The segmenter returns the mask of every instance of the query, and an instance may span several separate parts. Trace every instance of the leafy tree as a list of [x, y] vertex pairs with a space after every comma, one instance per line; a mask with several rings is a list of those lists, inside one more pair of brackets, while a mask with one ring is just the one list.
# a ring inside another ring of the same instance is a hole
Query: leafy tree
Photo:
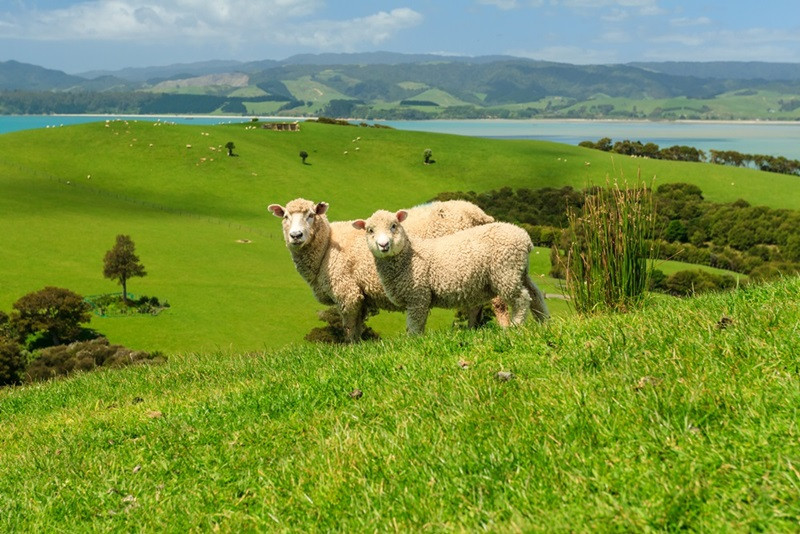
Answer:
[[236, 155], [232, 152], [235, 148], [235, 144], [231, 141], [230, 141], [226, 143], [225, 148], [226, 148], [228, 152], [228, 156], [234, 156]]
[[90, 321], [90, 305], [84, 301], [83, 297], [67, 289], [48, 286], [41, 290], [27, 294], [14, 303], [11, 318], [12, 327], [16, 332], [21, 342], [33, 336], [48, 336], [54, 346], [62, 342], [77, 340], [82, 330], [81, 324]]
[[121, 234], [116, 236], [116, 242], [113, 248], [108, 250], [104, 258], [104, 269], [103, 273], [106, 278], [117, 280], [122, 287], [123, 300], [127, 305], [127, 282], [130, 277], [142, 277], [146, 275], [146, 271], [139, 258], [135, 253], [135, 245], [130, 236]]
[[22, 347], [14, 342], [0, 337], [0, 386], [15, 384], [20, 383], [25, 366], [25, 360], [22, 354]]
[[682, 224], [680, 220], [675, 219], [670, 221], [665, 231], [664, 238], [665, 239], [670, 242], [679, 242], [684, 243], [688, 241], [688, 235], [686, 227]]
[[432, 150], [430, 149], [425, 149], [423, 153], [424, 160], [424, 164], [428, 164], [432, 163]]
[[301, 150], [299, 153], [299, 157], [301, 158], [303, 164], [306, 164], [306, 160], [308, 156], [308, 154], [305, 150]]

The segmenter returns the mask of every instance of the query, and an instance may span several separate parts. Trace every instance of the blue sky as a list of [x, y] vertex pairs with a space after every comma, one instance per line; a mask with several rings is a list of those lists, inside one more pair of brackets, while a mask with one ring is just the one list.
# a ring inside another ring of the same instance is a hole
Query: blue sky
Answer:
[[622, 63], [633, 61], [706, 61], [715, 60], [800, 62], [800, 4], [793, 0], [409, 0], [0, 0], [0, 61], [15, 60], [74, 73], [92, 70], [165, 65], [217, 59], [255, 60], [281, 59], [300, 53], [389, 51], [407, 53], [430, 53], [475, 56], [499, 54], [579, 64]]

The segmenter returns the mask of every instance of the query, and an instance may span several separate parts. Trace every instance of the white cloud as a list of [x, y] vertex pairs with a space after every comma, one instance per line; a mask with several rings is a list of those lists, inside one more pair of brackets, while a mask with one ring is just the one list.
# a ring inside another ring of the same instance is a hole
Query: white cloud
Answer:
[[399, 8], [388, 12], [383, 11], [370, 16], [343, 21], [317, 21], [300, 25], [289, 32], [277, 31], [281, 42], [287, 42], [324, 49], [339, 48], [349, 52], [361, 43], [379, 44], [394, 36], [401, 30], [416, 26], [422, 22], [423, 16], [410, 8]]
[[800, 34], [791, 31], [762, 28], [752, 28], [738, 31], [727, 30], [685, 33], [671, 33], [652, 37], [648, 40], [651, 45], [667, 45], [663, 47], [649, 47], [646, 53], [649, 59], [657, 60], [678, 59], [700, 61], [720, 60], [798, 62], [800, 58], [798, 47], [800, 43]]
[[665, 10], [658, 5], [658, 0], [552, 0], [553, 5], [561, 5], [579, 13], [584, 14], [589, 10], [601, 10], [605, 11], [612, 7], [612, 9], [605, 17], [617, 18], [619, 20], [626, 18], [632, 13], [639, 16], [654, 16], [664, 14]]
[[41, 40], [78, 40], [95, 39], [123, 41], [127, 40], [190, 37], [224, 38], [238, 31], [263, 31], [296, 18], [314, 13], [321, 4], [320, 0], [262, 0], [255, 2], [240, 0], [93, 0], [81, 2], [61, 9], [25, 11], [18, 15], [10, 32], [16, 37]]
[[197, 40], [216, 41], [242, 50], [245, 42], [287, 46], [298, 45], [322, 49], [353, 50], [362, 44], [379, 44], [422, 22], [423, 16], [410, 8], [399, 8], [347, 20], [321, 20], [312, 18], [323, 6], [323, 0], [159, 0], [93, 0], [78, 3], [66, 8], [26, 12], [9, 28], [4, 29], [4, 37], [16, 37], [44, 41], [97, 41], [165, 43]]
[[699, 26], [710, 25], [712, 22], [710, 18], [706, 17], [688, 18], [683, 17], [681, 18], [675, 18], [670, 20], [670, 25], [677, 27], [686, 27]]
[[487, 5], [492, 5], [502, 10], [508, 10], [515, 9], [519, 7], [519, 3], [515, 0], [476, 0], [476, 4]]

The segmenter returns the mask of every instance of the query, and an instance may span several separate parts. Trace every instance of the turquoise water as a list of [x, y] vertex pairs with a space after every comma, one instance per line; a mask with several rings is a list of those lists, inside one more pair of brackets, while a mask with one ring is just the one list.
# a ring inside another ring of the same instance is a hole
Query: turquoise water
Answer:
[[37, 115], [24, 116], [10, 115], [0, 115], [0, 134], [22, 130], [59, 127], [90, 122], [102, 122], [120, 119], [134, 121], [138, 120], [154, 122], [158, 121], [185, 124], [193, 124], [210, 125], [228, 123], [241, 123], [250, 122], [250, 118], [227, 118], [206, 116], [188, 117], [158, 116], [144, 116], [116, 115], [112, 116], [82, 115], [47, 115], [43, 116]]
[[[575, 145], [584, 140], [596, 141], [604, 136], [616, 141], [627, 139], [634, 141], [653, 142], [663, 148], [675, 145], [687, 145], [703, 150], [732, 150], [749, 154], [764, 154], [800, 160], [800, 122], [665, 122], [629, 121], [503, 120], [434, 120], [430, 121], [380, 121], [379, 123], [399, 129], [493, 138], [546, 140]], [[249, 123], [250, 117], [195, 116], [191, 117], [153, 116], [0, 116], [0, 133], [29, 129], [66, 126], [72, 124], [119, 119], [210, 125], [226, 123]], [[287, 120], [262, 118], [259, 120]]]
[[514, 139], [533, 139], [546, 140], [575, 145], [584, 140], [596, 141], [606, 136], [615, 141], [628, 140], [654, 143], [663, 148], [675, 145], [686, 145], [705, 150], [732, 150], [749, 154], [764, 154], [800, 160], [800, 122], [671, 122], [625, 121], [493, 120], [476, 121], [465, 120], [438, 121], [386, 121], [382, 123], [396, 128], [483, 137]]

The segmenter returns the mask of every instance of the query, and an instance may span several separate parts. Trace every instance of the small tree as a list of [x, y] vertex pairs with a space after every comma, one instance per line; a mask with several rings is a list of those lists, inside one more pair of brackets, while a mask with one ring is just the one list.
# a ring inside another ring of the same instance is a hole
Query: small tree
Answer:
[[306, 160], [308, 156], [308, 153], [304, 150], [303, 150], [299, 152], [299, 156], [301, 159], [303, 164], [306, 164]]
[[234, 156], [236, 155], [232, 152], [235, 148], [235, 144], [231, 141], [230, 141], [226, 143], [225, 147], [228, 151], [228, 156]]
[[424, 164], [428, 165], [429, 164], [433, 162], [432, 159], [432, 150], [428, 148], [424, 150], [423, 154], [424, 160]]
[[81, 323], [87, 323], [90, 319], [90, 305], [84, 301], [82, 296], [67, 289], [49, 286], [39, 291], [27, 294], [14, 303], [10, 321], [13, 329], [20, 340], [24, 342], [34, 335], [48, 335], [53, 345], [78, 339], [82, 329]]
[[113, 248], [108, 251], [104, 258], [104, 269], [103, 273], [106, 278], [117, 280], [122, 287], [123, 302], [128, 305], [127, 292], [127, 280], [132, 277], [142, 277], [146, 275], [146, 271], [135, 252], [135, 246], [130, 236], [121, 234], [116, 236], [116, 242]]

